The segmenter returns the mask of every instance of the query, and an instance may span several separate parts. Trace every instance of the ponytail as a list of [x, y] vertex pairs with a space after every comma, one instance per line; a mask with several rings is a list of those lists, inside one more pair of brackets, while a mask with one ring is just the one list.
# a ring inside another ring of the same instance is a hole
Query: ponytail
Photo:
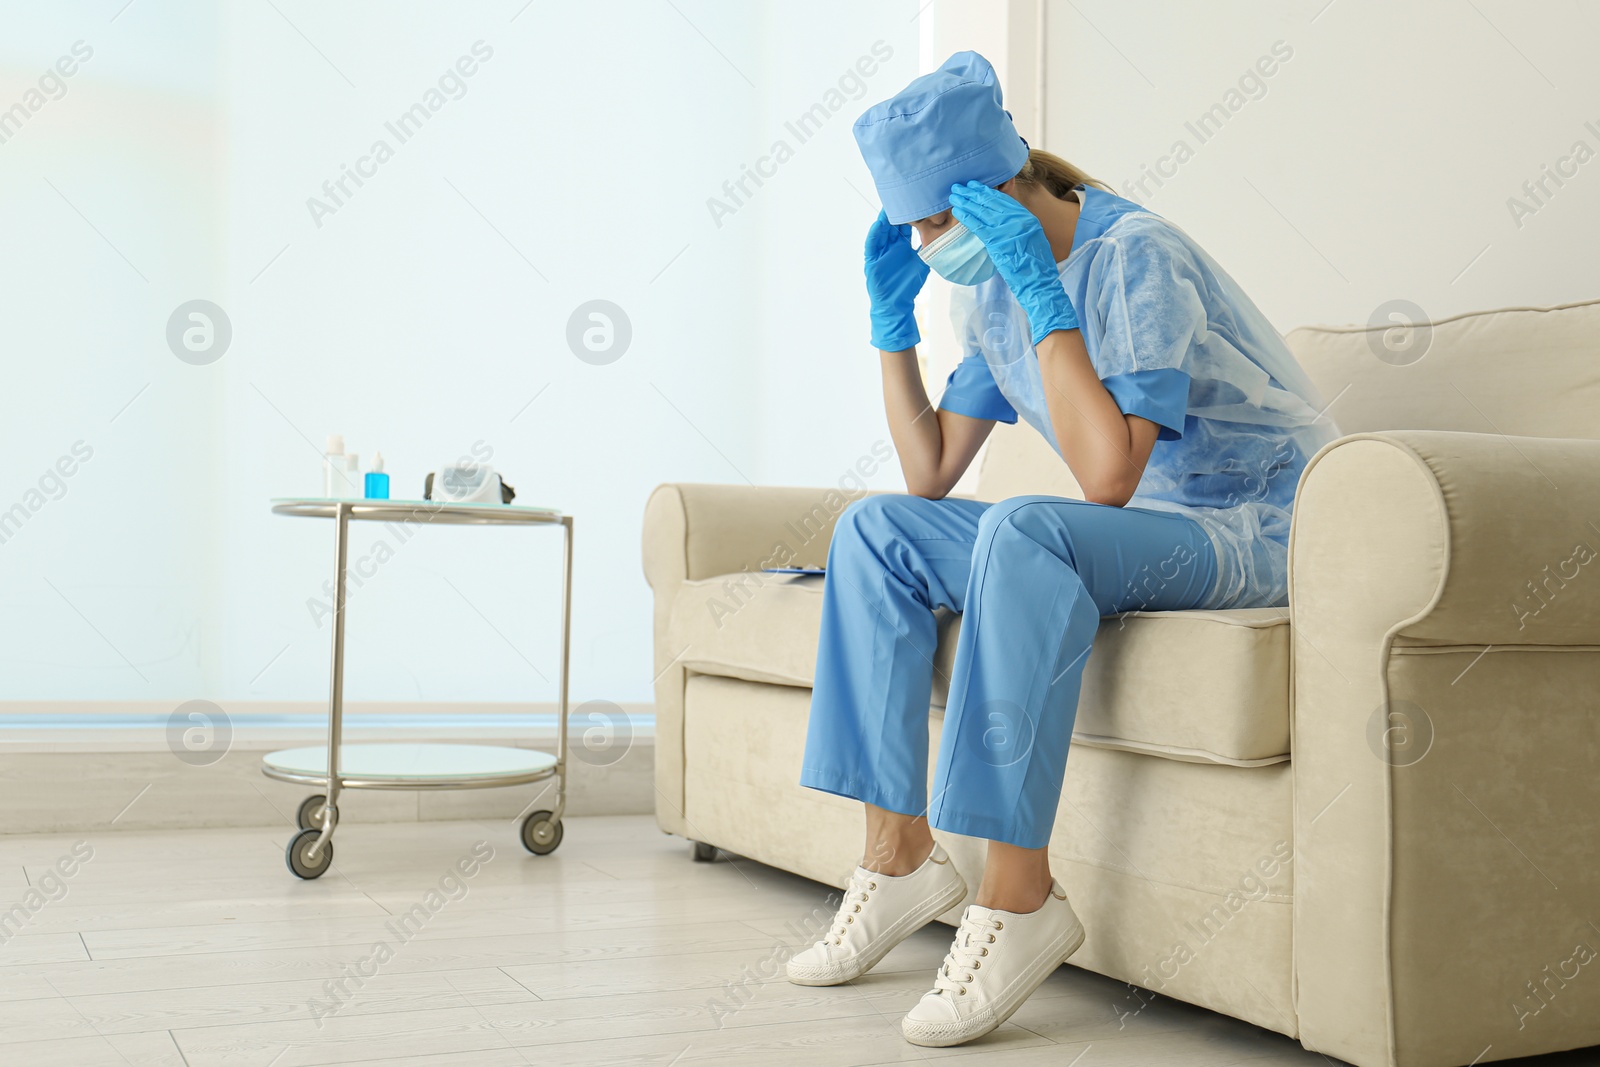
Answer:
[[1040, 186], [1059, 199], [1064, 198], [1076, 187], [1086, 185], [1095, 187], [1109, 192], [1109, 187], [1090, 176], [1078, 167], [1056, 155], [1042, 149], [1030, 148], [1027, 161], [1021, 170], [1014, 177], [1020, 184]]

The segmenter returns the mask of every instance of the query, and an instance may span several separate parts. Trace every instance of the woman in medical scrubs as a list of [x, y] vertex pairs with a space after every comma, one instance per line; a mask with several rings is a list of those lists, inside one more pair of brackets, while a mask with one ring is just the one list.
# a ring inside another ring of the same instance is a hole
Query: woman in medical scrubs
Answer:
[[[849, 982], [878, 962], [895, 944], [966, 897], [968, 886], [930, 829], [988, 840], [987, 866], [931, 989], [903, 1019], [903, 1034], [917, 1045], [956, 1045], [999, 1027], [1085, 936], [1045, 853], [1058, 806], [1081, 680], [1101, 616], [1127, 611], [1284, 605], [1292, 494], [1308, 458], [1338, 433], [1278, 333], [1232, 279], [1177, 226], [1105, 190], [1062, 159], [1027, 146], [1014, 129], [989, 63], [968, 51], [866, 112], [854, 129], [883, 205], [864, 248], [874, 347], [880, 350], [887, 415], [910, 494], [868, 496], [842, 514], [830, 545], [815, 682], [801, 784], [865, 803], [866, 848], [828, 935], [789, 961], [790, 980], [814, 986]], [[996, 424], [1020, 418], [1045, 437], [1083, 489], [1083, 501], [1031, 495], [989, 504], [947, 496]], [[913, 302], [931, 269], [957, 286], [953, 314], [965, 353], [934, 409], [919, 377]], [[932, 790], [926, 784], [938, 608], [962, 614]]]

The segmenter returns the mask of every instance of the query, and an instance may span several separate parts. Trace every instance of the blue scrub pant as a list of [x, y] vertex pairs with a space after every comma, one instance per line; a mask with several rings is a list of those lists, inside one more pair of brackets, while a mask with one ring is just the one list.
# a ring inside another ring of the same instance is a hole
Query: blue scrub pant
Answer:
[[[1183, 515], [1042, 496], [1017, 497], [996, 503], [881, 494], [851, 504], [838, 521], [829, 550], [818, 655], [801, 784], [905, 814], [927, 815], [932, 828], [1032, 848], [1046, 847], [1056, 814], [1085, 662], [1102, 616], [1133, 610], [1176, 610], [1194, 607], [1208, 595], [1216, 575], [1215, 553], [1203, 528]], [[929, 721], [938, 607], [963, 614], [949, 688], [931, 803], [927, 787]]]

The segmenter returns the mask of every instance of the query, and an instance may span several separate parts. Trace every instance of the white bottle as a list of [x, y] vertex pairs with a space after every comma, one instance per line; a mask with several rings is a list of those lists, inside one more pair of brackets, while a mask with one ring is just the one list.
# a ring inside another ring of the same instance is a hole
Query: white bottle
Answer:
[[345, 455], [345, 464], [340, 480], [338, 496], [345, 499], [361, 499], [364, 494], [358, 454], [352, 452]]
[[341, 434], [329, 434], [326, 439], [326, 447], [323, 459], [323, 497], [328, 498], [340, 498], [346, 495], [342, 490], [345, 469], [344, 440]]

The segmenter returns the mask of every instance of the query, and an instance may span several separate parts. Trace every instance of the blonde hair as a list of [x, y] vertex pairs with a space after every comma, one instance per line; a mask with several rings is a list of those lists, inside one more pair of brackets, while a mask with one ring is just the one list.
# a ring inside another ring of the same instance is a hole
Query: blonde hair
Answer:
[[1111, 189], [1073, 164], [1050, 152], [1030, 147], [1027, 162], [1013, 179], [1022, 184], [1042, 187], [1057, 198], [1064, 198], [1075, 188], [1081, 185], [1093, 186], [1110, 193]]

